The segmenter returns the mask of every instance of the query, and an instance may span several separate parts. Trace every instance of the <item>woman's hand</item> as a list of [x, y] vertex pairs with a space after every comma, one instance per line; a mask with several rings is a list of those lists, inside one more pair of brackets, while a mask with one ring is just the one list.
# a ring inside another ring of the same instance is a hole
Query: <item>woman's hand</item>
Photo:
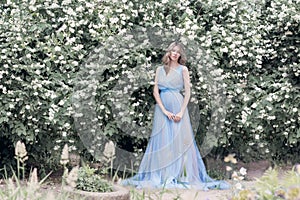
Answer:
[[179, 122], [181, 119], [183, 115], [183, 114], [184, 113], [180, 112], [178, 113], [177, 113], [173, 119], [175, 122]]
[[174, 120], [175, 116], [174, 114], [166, 110], [164, 110], [163, 113], [167, 116], [169, 120]]

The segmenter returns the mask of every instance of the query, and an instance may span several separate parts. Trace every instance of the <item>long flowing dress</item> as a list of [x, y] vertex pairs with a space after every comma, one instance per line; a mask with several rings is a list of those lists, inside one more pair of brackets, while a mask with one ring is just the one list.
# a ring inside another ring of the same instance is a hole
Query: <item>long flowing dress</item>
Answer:
[[[132, 185], [138, 188], [193, 188], [205, 190], [214, 188], [221, 189], [227, 189], [231, 187], [227, 182], [215, 180], [208, 176], [198, 148], [195, 142], [187, 107], [179, 123], [169, 119], [162, 111], [160, 107], [156, 104], [155, 108], [152, 132], [144, 155], [140, 165], [138, 173], [132, 177], [122, 181], [122, 185]], [[166, 110], [175, 114], [180, 111], [184, 98], [180, 92], [184, 87], [183, 73], [183, 66], [181, 65], [176, 68], [171, 70], [166, 74], [164, 67], [159, 67], [157, 83], [160, 91], [160, 98]]]

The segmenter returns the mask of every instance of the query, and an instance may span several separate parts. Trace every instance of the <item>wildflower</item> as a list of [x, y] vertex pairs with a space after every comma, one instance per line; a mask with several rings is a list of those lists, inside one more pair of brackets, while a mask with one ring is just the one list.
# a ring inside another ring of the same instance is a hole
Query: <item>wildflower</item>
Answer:
[[73, 188], [74, 188], [76, 187], [76, 183], [78, 178], [78, 173], [79, 167], [77, 166], [73, 168], [72, 169], [68, 175], [66, 179], [67, 184]]
[[236, 181], [242, 180], [245, 178], [243, 176], [239, 176], [237, 172], [235, 170], [232, 174], [232, 179]]
[[115, 154], [115, 147], [113, 142], [111, 141], [110, 141], [105, 144], [105, 148], [103, 153], [105, 157], [110, 158], [112, 158]]
[[238, 184], [235, 184], [236, 189], [241, 190], [242, 188], [242, 184], [240, 183], [236, 183]]
[[34, 168], [34, 169], [31, 174], [30, 177], [29, 183], [32, 184], [38, 184], [37, 169], [38, 168]]
[[240, 172], [241, 175], [245, 176], [247, 173], [247, 169], [243, 167], [241, 167], [239, 172]]
[[18, 160], [19, 158], [20, 160], [20, 162], [23, 163], [28, 159], [26, 148], [24, 143], [20, 141], [19, 140], [16, 144], [15, 150], [15, 154]]
[[63, 165], [66, 165], [69, 161], [69, 157], [68, 146], [69, 145], [65, 144], [62, 152], [61, 157], [60, 163]]
[[285, 199], [299, 199], [300, 197], [300, 188], [298, 187], [293, 187], [295, 186], [288, 188], [287, 193], [285, 197], [287, 198]]
[[226, 171], [231, 171], [232, 169], [232, 167], [228, 166], [226, 166]]
[[231, 176], [235, 181], [238, 177], [238, 175], [236, 171], [234, 171]]
[[224, 158], [225, 163], [226, 162], [230, 162], [234, 164], [238, 163], [237, 162], [236, 158], [234, 158], [235, 154], [229, 154], [228, 156]]
[[31, 191], [36, 191], [39, 187], [39, 185], [37, 173], [37, 169], [35, 167], [30, 176], [30, 178], [28, 184], [31, 189]]

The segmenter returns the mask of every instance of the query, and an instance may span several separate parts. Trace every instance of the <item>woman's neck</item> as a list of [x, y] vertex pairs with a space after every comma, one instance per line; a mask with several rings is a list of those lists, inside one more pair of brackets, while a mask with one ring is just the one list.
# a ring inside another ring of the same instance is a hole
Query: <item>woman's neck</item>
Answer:
[[175, 68], [179, 66], [179, 63], [176, 61], [171, 61], [169, 64], [170, 69], [171, 68]]

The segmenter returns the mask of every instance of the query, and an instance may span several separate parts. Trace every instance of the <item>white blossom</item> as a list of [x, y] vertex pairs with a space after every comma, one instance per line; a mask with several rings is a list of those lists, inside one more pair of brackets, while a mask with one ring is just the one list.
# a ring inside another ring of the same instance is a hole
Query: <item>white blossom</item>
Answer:
[[29, 181], [28, 183], [30, 186], [32, 190], [33, 188], [36, 189], [39, 187], [39, 183], [37, 173], [37, 168], [34, 168], [30, 175]]
[[71, 2], [71, 0], [63, 0], [62, 3], [62, 5], [69, 5]]
[[226, 162], [230, 162], [234, 164], [238, 163], [237, 162], [236, 157], [235, 159], [235, 154], [230, 154], [224, 158], [225, 163]]
[[226, 171], [232, 171], [232, 167], [228, 166], [226, 166]]
[[26, 148], [24, 143], [20, 141], [19, 140], [16, 144], [15, 149], [15, 155], [22, 163], [28, 159]]
[[105, 107], [106, 106], [102, 105], [100, 107], [101, 110], [105, 109]]
[[70, 7], [66, 10], [65, 11], [68, 15], [75, 16], [76, 16], [76, 12]]
[[115, 155], [115, 146], [113, 142], [111, 141], [110, 141], [105, 144], [104, 153], [103, 151], [104, 156], [110, 159]]
[[67, 184], [73, 188], [75, 188], [77, 184], [78, 175], [79, 167], [77, 166], [73, 168], [72, 169], [68, 175], [67, 176], [66, 180]]
[[247, 169], [243, 167], [241, 167], [239, 171], [241, 175], [245, 176], [247, 173]]
[[56, 51], [61, 51], [61, 47], [57, 46], [53, 49]]
[[251, 106], [251, 108], [256, 108], [257, 106], [256, 102], [255, 104], [254, 102]]
[[60, 162], [62, 165], [66, 165], [69, 161], [69, 151], [68, 144], [65, 144], [62, 151]]
[[193, 11], [189, 8], [188, 9], [187, 7], [186, 12], [188, 15], [193, 15]]
[[238, 183], [235, 184], [235, 188], [239, 190], [243, 189], [242, 188], [242, 184], [238, 182]]

